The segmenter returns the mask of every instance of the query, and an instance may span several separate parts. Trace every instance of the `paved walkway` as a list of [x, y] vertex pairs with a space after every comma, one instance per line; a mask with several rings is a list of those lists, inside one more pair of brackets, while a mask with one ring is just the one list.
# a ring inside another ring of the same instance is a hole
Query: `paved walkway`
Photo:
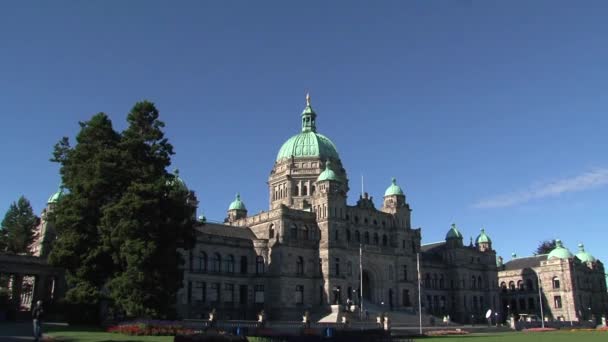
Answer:
[[[22, 321], [20, 322], [0, 322], [0, 341], [5, 342], [13, 342], [34, 341], [33, 334], [33, 323], [30, 321]], [[45, 326], [43, 323], [43, 333]]]

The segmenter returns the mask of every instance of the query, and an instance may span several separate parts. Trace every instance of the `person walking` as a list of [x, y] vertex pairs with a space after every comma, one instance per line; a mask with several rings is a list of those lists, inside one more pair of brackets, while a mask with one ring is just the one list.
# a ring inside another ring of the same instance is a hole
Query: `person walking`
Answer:
[[39, 341], [41, 339], [42, 335], [41, 323], [44, 313], [41, 300], [38, 300], [35, 306], [32, 311], [33, 325], [33, 329], [34, 339], [35, 341]]

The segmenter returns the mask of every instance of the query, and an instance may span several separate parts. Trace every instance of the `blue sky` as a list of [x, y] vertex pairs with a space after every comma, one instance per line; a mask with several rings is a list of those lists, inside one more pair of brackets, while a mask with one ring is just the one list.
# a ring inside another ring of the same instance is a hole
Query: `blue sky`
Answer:
[[156, 103], [176, 152], [173, 161], [190, 188], [196, 191], [205, 215], [219, 221], [238, 190], [252, 213], [268, 209], [267, 179], [280, 145], [298, 130], [306, 90], [310, 90], [320, 132], [334, 140], [350, 178], [350, 204], [358, 199], [362, 173], [366, 189], [380, 206], [382, 194], [394, 175], [404, 189], [413, 211], [413, 225], [422, 229], [424, 243], [442, 240], [452, 221], [457, 223], [467, 240], [485, 226], [498, 252], [508, 260], [512, 252], [528, 256], [542, 239], [561, 238], [572, 252], [583, 241], [590, 252], [605, 262], [608, 214], [608, 67], [608, 4], [604, 1], [567, 2], [559, 1], [309, 1], [266, 1], [75, 1], [3, 2], [0, 9], [0, 152], [3, 156], [0, 213], [23, 193], [38, 213], [59, 184], [58, 166], [48, 161], [54, 144], [63, 136], [75, 136], [80, 122], [101, 111], [108, 113], [119, 130], [125, 127], [125, 115], [135, 102], [146, 98]]

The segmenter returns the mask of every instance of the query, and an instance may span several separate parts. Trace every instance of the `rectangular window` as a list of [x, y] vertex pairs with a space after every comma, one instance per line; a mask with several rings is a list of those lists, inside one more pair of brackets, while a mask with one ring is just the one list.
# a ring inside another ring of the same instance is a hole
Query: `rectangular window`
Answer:
[[264, 285], [255, 285], [254, 289], [255, 291], [254, 296], [255, 298], [254, 299], [255, 303], [259, 304], [264, 303]]
[[562, 303], [561, 296], [554, 296], [554, 306], [556, 309], [561, 308], [562, 308]]
[[220, 297], [220, 284], [218, 283], [213, 283], [212, 285], [211, 283], [211, 288], [209, 296], [209, 301], [213, 303], [218, 302]]
[[402, 279], [406, 281], [408, 280], [408, 276], [407, 265], [403, 265], [403, 277]]
[[295, 296], [296, 304], [303, 304], [304, 287], [301, 285], [297, 285], [296, 288]]
[[224, 301], [228, 303], [230, 303], [234, 302], [234, 284], [225, 284], [225, 290]]
[[194, 299], [198, 301], [205, 302], [206, 298], [206, 284], [205, 282], [197, 281], [196, 283], [195, 281], [194, 292]]
[[187, 294], [187, 302], [189, 305], [192, 301], [192, 282], [190, 281], [188, 281]]
[[340, 276], [340, 260], [339, 258], [335, 258], [335, 274], [336, 276]]
[[247, 286], [248, 285], [240, 285], [239, 288], [239, 302], [242, 306], [243, 305], [247, 304], [248, 295]]

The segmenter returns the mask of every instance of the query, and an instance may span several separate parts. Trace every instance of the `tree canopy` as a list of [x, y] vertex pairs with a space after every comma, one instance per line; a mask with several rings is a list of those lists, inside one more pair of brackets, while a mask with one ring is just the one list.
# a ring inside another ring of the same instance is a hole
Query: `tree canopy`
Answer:
[[556, 246], [555, 240], [546, 240], [540, 242], [535, 252], [536, 255], [545, 254], [547, 254], [551, 252]]
[[38, 221], [38, 217], [33, 212], [30, 202], [22, 195], [17, 201], [12, 203], [6, 213], [0, 225], [0, 251], [15, 254], [30, 254], [30, 248], [35, 238], [34, 230]]
[[185, 189], [173, 187], [175, 176], [165, 170], [170, 166], [173, 147], [164, 136], [158, 111], [152, 103], [145, 101], [136, 104], [127, 116], [128, 128], [122, 132], [115, 131], [108, 116], [102, 112], [93, 116], [89, 121], [80, 123], [81, 128], [73, 148], [65, 137], [55, 147], [53, 160], [59, 163], [64, 186], [69, 190], [50, 215], [57, 231], [57, 239], [50, 256], [51, 263], [66, 268], [66, 278], [69, 287], [65, 299], [72, 304], [86, 305], [96, 310], [102, 300], [109, 300], [112, 308], [122, 311], [131, 317], [167, 318], [173, 316], [177, 290], [182, 286], [179, 266], [183, 262], [177, 248], [191, 248], [193, 241], [194, 207], [188, 204], [189, 192]]

